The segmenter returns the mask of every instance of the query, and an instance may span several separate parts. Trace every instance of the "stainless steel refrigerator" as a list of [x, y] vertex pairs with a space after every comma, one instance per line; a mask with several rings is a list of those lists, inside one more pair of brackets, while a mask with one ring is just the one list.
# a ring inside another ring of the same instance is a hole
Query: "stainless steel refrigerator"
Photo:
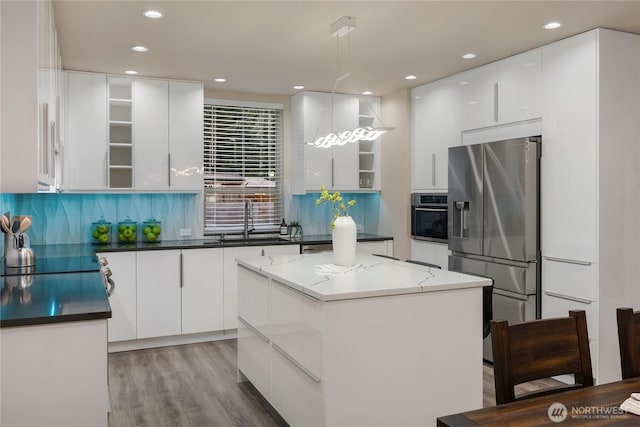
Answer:
[[[507, 319], [511, 323], [540, 318], [540, 312], [539, 178], [540, 136], [522, 138], [449, 148], [448, 176], [449, 180], [448, 212], [449, 248], [452, 252], [449, 258], [449, 270], [491, 277], [494, 281], [493, 302], [493, 319]], [[490, 336], [484, 339], [483, 357], [492, 361]]]

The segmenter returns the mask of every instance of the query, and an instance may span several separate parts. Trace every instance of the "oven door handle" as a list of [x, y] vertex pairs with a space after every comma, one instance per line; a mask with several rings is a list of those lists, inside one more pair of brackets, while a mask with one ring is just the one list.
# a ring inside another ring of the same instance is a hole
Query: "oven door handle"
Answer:
[[415, 211], [420, 211], [437, 212], [447, 212], [448, 209], [446, 208], [414, 208]]

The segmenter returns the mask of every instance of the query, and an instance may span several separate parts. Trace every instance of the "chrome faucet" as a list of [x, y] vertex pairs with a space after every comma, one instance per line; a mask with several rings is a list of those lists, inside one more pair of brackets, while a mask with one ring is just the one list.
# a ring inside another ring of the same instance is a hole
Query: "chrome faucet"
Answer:
[[253, 225], [253, 210], [252, 201], [249, 199], [245, 199], [244, 208], [244, 238], [247, 239], [249, 238], [249, 232], [250, 232], [256, 229], [252, 225], [249, 229], [249, 217]]

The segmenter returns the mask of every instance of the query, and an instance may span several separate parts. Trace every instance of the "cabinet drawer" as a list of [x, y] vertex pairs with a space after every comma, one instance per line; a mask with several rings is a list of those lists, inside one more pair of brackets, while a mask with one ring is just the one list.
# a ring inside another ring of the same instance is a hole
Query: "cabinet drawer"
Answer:
[[269, 328], [269, 338], [278, 346], [290, 355], [303, 366], [318, 377], [322, 377], [322, 366], [324, 326], [324, 305], [320, 302], [276, 281], [272, 281], [270, 289]]
[[241, 318], [239, 317], [237, 333], [237, 357], [238, 369], [244, 374], [266, 399], [270, 399], [271, 385], [271, 362], [270, 345], [267, 338], [255, 331]]
[[291, 426], [325, 426], [324, 413], [323, 383], [309, 375], [290, 360], [290, 356], [283, 352], [283, 350], [274, 345], [272, 349], [272, 381], [271, 402], [274, 407]]
[[238, 316], [263, 333], [266, 333], [266, 327], [268, 323], [268, 304], [269, 282], [268, 278], [241, 266], [237, 266], [238, 276]]
[[542, 264], [542, 282], [543, 290], [558, 294], [569, 296], [591, 301], [597, 301], [597, 265], [593, 264], [570, 262], [547, 257], [543, 257]]
[[597, 302], [581, 301], [570, 298], [572, 297], [545, 291], [542, 292], [542, 318], [561, 317], [567, 317], [570, 310], [586, 310], [587, 325], [590, 343], [597, 338]]

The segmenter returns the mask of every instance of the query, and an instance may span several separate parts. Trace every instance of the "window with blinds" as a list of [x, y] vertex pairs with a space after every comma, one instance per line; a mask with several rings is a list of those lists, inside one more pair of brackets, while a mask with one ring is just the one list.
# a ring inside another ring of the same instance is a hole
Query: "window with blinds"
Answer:
[[249, 226], [257, 231], [276, 231], [283, 217], [282, 188], [282, 109], [261, 107], [250, 105], [224, 105], [226, 101], [205, 100], [204, 111], [204, 231], [206, 235], [244, 230], [245, 200], [251, 200], [252, 216], [249, 220]]

